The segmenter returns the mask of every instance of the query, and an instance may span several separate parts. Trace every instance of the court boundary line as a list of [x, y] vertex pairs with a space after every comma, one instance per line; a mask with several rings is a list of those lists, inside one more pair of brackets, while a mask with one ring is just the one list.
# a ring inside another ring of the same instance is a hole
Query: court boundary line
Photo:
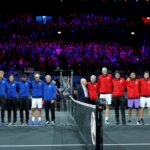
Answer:
[[104, 144], [104, 146], [150, 146], [150, 143], [123, 143], [125, 144], [122, 143], [120, 144]]
[[85, 144], [49, 144], [43, 145], [45, 144], [41, 145], [43, 144], [39, 145], [0, 145], [0, 148], [9, 148], [14, 147], [12, 148], [17, 147], [15, 148], [19, 147], [17, 148], [24, 147], [75, 147], [88, 146]]
[[[45, 144], [41, 145], [43, 144], [37, 145], [27, 145], [23, 144], [25, 145], [0, 145], [0, 148], [12, 148], [10, 147], [14, 148], [29, 147], [80, 147], [87, 146], [86, 144]], [[150, 146], [150, 143], [122, 143], [120, 144], [104, 144], [102, 145], [106, 147], [117, 146]], [[96, 145], [89, 144], [88, 146], [94, 146]]]

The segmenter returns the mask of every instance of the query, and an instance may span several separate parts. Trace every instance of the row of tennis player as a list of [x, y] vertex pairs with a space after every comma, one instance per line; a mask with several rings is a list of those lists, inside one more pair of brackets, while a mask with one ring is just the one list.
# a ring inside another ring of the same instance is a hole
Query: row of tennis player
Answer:
[[[111, 74], [109, 74], [106, 67], [102, 68], [102, 69], [102, 74], [98, 76], [98, 81], [96, 80], [96, 76], [92, 75], [90, 79], [92, 81], [88, 82], [85, 78], [80, 79], [81, 84], [77, 90], [77, 99], [80, 101], [86, 102], [88, 103], [95, 104], [97, 99], [100, 97], [101, 98], [105, 98], [107, 103], [106, 105], [105, 116], [105, 124], [110, 124], [109, 117], [109, 110], [110, 106], [113, 102], [115, 108], [115, 112], [116, 124], [120, 124], [119, 115], [119, 107], [121, 110], [122, 125], [126, 125], [126, 123], [131, 124], [131, 119], [132, 109], [136, 107], [137, 125], [144, 125], [143, 114], [144, 108], [147, 107], [149, 115], [150, 115], [150, 81], [149, 72], [145, 70], [143, 78], [137, 78], [135, 72], [131, 72], [129, 77], [126, 79], [122, 77], [121, 76], [119, 71], [115, 71], [114, 79]], [[126, 104], [125, 91], [127, 91], [127, 96], [128, 116], [128, 122], [126, 122], [126, 117], [125, 112]]]
[[[37, 108], [38, 110], [38, 125], [42, 125], [42, 119], [41, 121], [42, 115], [42, 109], [43, 105], [42, 100], [44, 99], [45, 112], [46, 120], [46, 125], [50, 124], [55, 125], [55, 108], [56, 92], [56, 87], [55, 83], [51, 81], [51, 77], [50, 75], [46, 75], [45, 77], [45, 81], [40, 80], [40, 74], [38, 73], [34, 74], [34, 79], [36, 80], [30, 81], [27, 80], [27, 77], [24, 73], [21, 77], [21, 80], [17, 83], [14, 79], [13, 73], [9, 75], [8, 80], [4, 77], [4, 71], [0, 70], [0, 94], [1, 114], [1, 125], [5, 125], [6, 124], [5, 119], [5, 110], [7, 107], [8, 121], [8, 125], [15, 125], [17, 121], [17, 108], [19, 105], [20, 113], [20, 123], [23, 124], [29, 124], [34, 125], [35, 123], [35, 113]], [[31, 103], [32, 114], [32, 118], [30, 122], [29, 119], [30, 100], [30, 96], [32, 96]], [[49, 114], [49, 110], [51, 110], [51, 123], [50, 121]], [[11, 113], [13, 110], [13, 122], [11, 118]], [[25, 111], [25, 116], [24, 113], [24, 109]], [[25, 118], [23, 117], [26, 116]]]

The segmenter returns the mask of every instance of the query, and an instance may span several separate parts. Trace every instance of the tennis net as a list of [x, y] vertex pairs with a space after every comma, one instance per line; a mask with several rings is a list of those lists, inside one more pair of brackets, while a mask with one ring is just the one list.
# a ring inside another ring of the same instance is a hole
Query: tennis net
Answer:
[[67, 101], [67, 110], [70, 115], [75, 121], [76, 122], [79, 129], [80, 134], [86, 145], [88, 150], [96, 150], [96, 118], [96, 105], [93, 105], [81, 102], [77, 100], [76, 100], [70, 96], [70, 100]]

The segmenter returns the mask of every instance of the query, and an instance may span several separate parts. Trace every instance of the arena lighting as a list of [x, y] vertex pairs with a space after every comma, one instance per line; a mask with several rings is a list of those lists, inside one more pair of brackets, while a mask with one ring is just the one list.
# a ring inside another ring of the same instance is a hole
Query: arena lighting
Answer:
[[131, 35], [135, 35], [135, 32], [131, 32]]
[[148, 21], [150, 18], [150, 17], [147, 17]]
[[63, 32], [59, 31], [58, 30], [57, 34], [61, 34]]

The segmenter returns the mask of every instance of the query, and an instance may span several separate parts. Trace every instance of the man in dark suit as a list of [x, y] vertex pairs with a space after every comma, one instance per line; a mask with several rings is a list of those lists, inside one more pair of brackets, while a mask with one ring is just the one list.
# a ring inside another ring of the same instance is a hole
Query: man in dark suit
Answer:
[[87, 82], [88, 81], [84, 78], [81, 78], [80, 81], [80, 85], [77, 90], [77, 100], [79, 100], [79, 101], [87, 103], [88, 97], [88, 91], [86, 86]]

